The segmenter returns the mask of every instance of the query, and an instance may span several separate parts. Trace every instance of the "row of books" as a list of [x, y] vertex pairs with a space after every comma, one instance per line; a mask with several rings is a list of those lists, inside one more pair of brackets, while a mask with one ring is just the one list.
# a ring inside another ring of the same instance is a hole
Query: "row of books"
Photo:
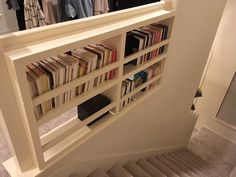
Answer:
[[[152, 24], [147, 26], [131, 31], [127, 33], [126, 41], [125, 56], [127, 56], [158, 43], [168, 38], [168, 26], [160, 24]], [[132, 61], [131, 63], [137, 66], [155, 57], [156, 57], [164, 52], [164, 47], [166, 46], [163, 46], [143, 55]]]
[[[64, 54], [43, 59], [35, 63], [28, 64], [26, 68], [26, 73], [32, 98], [40, 95], [50, 90], [52, 90], [65, 84], [71, 81], [76, 79], [116, 61], [116, 51], [106, 46], [99, 44], [92, 44], [86, 46], [83, 48], [73, 50]], [[116, 70], [112, 70], [103, 74], [94, 79], [81, 83], [81, 85], [55, 97], [35, 107], [34, 110], [36, 118], [54, 108], [55, 108], [77, 96], [85, 93], [93, 88], [98, 86], [107, 80], [115, 79], [114, 78], [116, 74]]]
[[[161, 62], [157, 63], [136, 74], [132, 77], [128, 78], [122, 82], [121, 96], [123, 97], [124, 96], [129, 93], [136, 88], [140, 86], [149, 80], [153, 78], [161, 73]], [[159, 81], [157, 80], [149, 85], [145, 88], [140, 91], [146, 91], [150, 89], [151, 89], [157, 85]], [[130, 103], [133, 99], [133, 97], [129, 97], [121, 103], [121, 109], [126, 105]]]

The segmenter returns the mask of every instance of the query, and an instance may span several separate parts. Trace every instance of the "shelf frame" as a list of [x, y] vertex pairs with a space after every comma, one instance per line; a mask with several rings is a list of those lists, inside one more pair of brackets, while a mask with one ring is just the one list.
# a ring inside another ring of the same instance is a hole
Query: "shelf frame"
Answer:
[[[18, 127], [24, 130], [27, 135], [25, 141], [29, 142], [28, 146], [31, 152], [32, 159], [31, 166], [40, 170], [44, 169], [61, 159], [74, 150], [87, 140], [94, 136], [144, 100], [155, 92], [156, 88], [152, 89], [126, 108], [120, 111], [120, 101], [137, 93], [149, 83], [158, 79], [160, 75], [148, 81], [125, 96], [121, 98], [121, 89], [123, 80], [148, 67], [167, 58], [167, 53], [162, 54], [146, 62], [124, 74], [125, 69], [124, 65], [138, 57], [155, 49], [170, 43], [170, 38], [127, 57], [124, 57], [125, 40], [127, 32], [150, 24], [160, 22], [167, 19], [174, 19], [176, 10], [168, 8], [169, 4], [163, 1], [156, 3], [129, 9], [99, 16], [43, 27], [26, 31], [8, 34], [0, 37], [0, 47], [1, 45], [0, 55], [6, 63], [6, 66], [0, 66], [1, 67], [6, 67], [10, 75], [10, 79], [14, 93], [11, 97], [16, 100], [17, 104], [15, 108], [19, 109], [21, 113], [19, 116], [24, 122], [24, 126]], [[65, 84], [64, 85], [32, 99], [28, 85], [25, 70], [26, 66], [30, 63], [36, 62], [42, 59], [63, 53], [86, 45], [90, 43], [96, 43], [103, 42], [111, 46], [117, 50], [117, 54], [118, 61], [108, 65], [89, 74]], [[60, 126], [43, 137], [39, 137], [38, 127], [51, 120], [60, 114], [86, 101], [96, 95], [105, 92], [112, 98], [112, 103], [90, 117], [82, 123], [75, 123], [75, 118]], [[88, 80], [92, 79], [112, 69], [117, 69], [117, 76], [113, 80], [109, 80], [84, 94], [76, 97], [41, 116], [37, 122], [34, 112], [34, 106], [35, 106], [80, 85]], [[112, 110], [113, 114], [106, 115], [106, 121], [101, 121], [97, 124], [91, 127], [92, 131], [87, 134], [82, 138], [72, 142], [55, 155], [46, 155], [50, 150], [54, 148], [65, 139], [78, 133], [77, 128], [82, 127], [103, 113]], [[20, 154], [16, 154], [17, 161], [21, 170], [26, 170], [22, 158], [18, 158]], [[11, 129], [16, 127], [16, 125], [10, 124], [6, 124], [7, 129]], [[115, 43], [110, 39], [116, 39]], [[110, 90], [115, 91], [112, 94]], [[10, 107], [10, 103], [6, 103]]]

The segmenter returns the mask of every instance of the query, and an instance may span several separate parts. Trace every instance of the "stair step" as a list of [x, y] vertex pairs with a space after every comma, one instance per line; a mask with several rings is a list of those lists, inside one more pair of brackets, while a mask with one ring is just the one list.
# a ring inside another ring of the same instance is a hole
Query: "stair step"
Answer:
[[107, 175], [108, 173], [110, 177], [133, 177], [131, 174], [120, 165], [118, 164], [115, 165], [107, 171]]
[[182, 151], [178, 151], [174, 153], [179, 157], [180, 157], [184, 158], [187, 161], [195, 166], [196, 169], [197, 167], [197, 169], [205, 174], [210, 177], [225, 177], [227, 176], [223, 176], [220, 174], [216, 172], [218, 171], [213, 170], [210, 168], [209, 167], [209, 166], [202, 163], [201, 163], [192, 157], [191, 155], [187, 154], [185, 153], [187, 152], [183, 152], [186, 150], [180, 150]]
[[151, 157], [147, 158], [147, 161], [163, 173], [169, 177], [181, 177], [177, 174], [171, 169], [159, 161], [155, 158], [154, 157]]
[[173, 153], [168, 153], [163, 155], [166, 159], [173, 162], [174, 163], [187, 173], [192, 177], [192, 176], [201, 177], [209, 177], [209, 176], [204, 174], [204, 173], [200, 171], [196, 168], [190, 163], [189, 163], [185, 160], [184, 159], [177, 156]]
[[163, 156], [159, 155], [159, 156], [154, 157], [165, 165], [167, 166], [180, 176], [183, 177], [192, 177], [190, 176], [186, 173], [183, 171], [177, 166], [173, 163], [169, 161], [165, 158]]
[[226, 176], [230, 176], [228, 174], [224, 173], [224, 172], [217, 169], [212, 166], [211, 164], [204, 160], [199, 157], [187, 149], [186, 149], [182, 151], [188, 154], [197, 160], [201, 163], [205, 164], [205, 165], [209, 166], [210, 169], [213, 170], [219, 174], [226, 177]]
[[72, 174], [68, 177], [79, 177], [77, 173], [73, 173], [75, 174]]
[[135, 163], [139, 166], [151, 176], [154, 177], [167, 177], [166, 175], [152, 165], [150, 163], [143, 159], [141, 159], [139, 160]]
[[221, 177], [215, 172], [214, 172], [207, 168], [208, 167], [201, 164], [185, 154], [186, 153], [180, 152], [175, 152], [174, 154], [180, 158], [181, 158], [187, 162], [195, 167], [195, 169], [199, 170], [200, 171], [206, 175], [206, 176], [211, 177]]
[[124, 167], [132, 176], [137, 177], [152, 177], [140, 167], [138, 165], [131, 161], [129, 161]]
[[91, 173], [88, 177], [109, 177], [109, 175], [102, 169], [99, 168], [97, 169]]

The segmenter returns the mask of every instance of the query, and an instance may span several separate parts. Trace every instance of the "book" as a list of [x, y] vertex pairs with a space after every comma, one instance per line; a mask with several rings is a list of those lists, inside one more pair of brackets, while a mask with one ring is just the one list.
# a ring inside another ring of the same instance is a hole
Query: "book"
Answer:
[[[99, 44], [97, 44], [102, 46], [107, 49], [108, 49], [109, 53], [109, 63], [113, 63], [117, 61], [117, 54], [115, 50], [111, 48], [104, 45]], [[116, 73], [116, 69], [114, 69], [110, 71], [109, 74], [109, 79], [111, 79], [115, 78]]]
[[[157, 33], [156, 43], [158, 43], [162, 41], [163, 32], [163, 28], [162, 28], [156, 24], [151, 24], [150, 27], [159, 33]], [[155, 50], [155, 56], [158, 56], [160, 53], [160, 48], [159, 48]]]
[[[81, 60], [82, 60], [88, 63], [87, 69], [87, 73], [89, 73], [96, 70], [98, 57], [97, 55], [90, 52], [86, 50], [82, 49], [77, 49], [72, 51], [72, 54], [81, 58]], [[93, 88], [94, 86], [94, 79], [91, 79], [87, 84], [85, 87], [84, 91], [86, 92], [87, 91]]]
[[[96, 44], [98, 45], [95, 46], [99, 47], [97, 48], [105, 52], [103, 53], [105, 54], [104, 57], [104, 66], [105, 66], [111, 63], [112, 61], [112, 51], [111, 51], [107, 48], [101, 45]], [[110, 75], [111, 71], [110, 71], [106, 73], [105, 74], [105, 80], [109, 80]]]
[[[62, 54], [58, 56], [59, 58], [65, 62], [70, 65], [71, 69], [71, 72], [69, 76], [70, 77], [69, 80], [70, 81], [77, 79], [79, 75], [79, 60], [72, 56], [66, 54]], [[70, 92], [70, 99], [74, 98], [75, 96], [76, 98], [77, 92], [76, 94], [77, 89], [75, 88], [73, 89], [71, 89]]]
[[[146, 47], [150, 47], [152, 44], [153, 33], [149, 31], [144, 29], [145, 28], [139, 28], [141, 29], [137, 29], [135, 30], [147, 36], [147, 43]], [[146, 62], [148, 60], [150, 60], [151, 56], [150, 58], [150, 53], [152, 52], [149, 52], [146, 54], [147, 56]]]
[[[129, 93], [131, 91], [131, 87], [132, 83], [130, 80], [127, 79], [123, 81], [126, 85], [126, 90], [125, 95]], [[125, 105], [126, 105], [130, 102], [130, 98], [127, 98], [125, 101]]]
[[[122, 97], [125, 96], [127, 88], [127, 83], [126, 82], [122, 82], [122, 86], [121, 95]], [[121, 106], [120, 104], [121, 110], [126, 104], [126, 100], [124, 100], [121, 104]]]
[[[79, 60], [79, 74], [78, 72], [79, 76], [77, 77], [81, 77], [87, 74], [88, 70], [88, 63], [83, 60], [80, 58], [76, 56], [73, 56]], [[85, 87], [87, 82], [85, 83], [83, 83], [77, 87], [77, 95], [80, 95], [84, 93]]]
[[[149, 67], [147, 68], [143, 71], [147, 73], [147, 80], [150, 80], [153, 76], [153, 71], [152, 67]], [[147, 86], [144, 90], [147, 91], [149, 89], [151, 89], [151, 84]]]
[[[27, 65], [27, 68], [33, 72], [30, 72], [30, 76], [35, 80], [37, 86], [38, 94], [40, 95], [50, 90], [49, 81], [49, 79], [47, 75], [39, 68], [33, 64], [32, 63]], [[51, 110], [52, 108], [52, 104], [51, 100], [48, 100], [41, 104], [42, 112], [43, 114]]]
[[[162, 28], [163, 29], [162, 38], [161, 36], [161, 41], [162, 41], [168, 38], [168, 26], [166, 25], [161, 24], [157, 24], [156, 26]], [[160, 52], [159, 50], [160, 54], [164, 52], [165, 46], [161, 46], [163, 47], [160, 47]]]
[[138, 51], [137, 47], [136, 49], [133, 47], [134, 43], [134, 36], [132, 32], [130, 31], [131, 32], [127, 32], [126, 35], [125, 51], [125, 57], [126, 57]]
[[[50, 90], [54, 89], [55, 87], [56, 89], [56, 72], [42, 61], [39, 61], [37, 62], [39, 67], [43, 70], [44, 70], [45, 74], [46, 72], [49, 78], [50, 84]], [[57, 107], [59, 102], [58, 101], [58, 97], [54, 97], [53, 99], [52, 97], [52, 105], [53, 107]]]
[[[64, 67], [65, 75], [65, 83], [63, 84], [70, 82], [68, 81], [72, 81], [71, 80], [72, 66], [68, 63], [64, 61], [60, 58], [57, 56], [52, 56], [51, 58], [61, 65], [62, 66]], [[65, 94], [65, 102], [71, 99], [70, 95], [70, 91], [66, 91]]]
[[[102, 68], [104, 65], [104, 51], [99, 50], [95, 45], [87, 45], [89, 46], [85, 46], [84, 48], [89, 51], [97, 55], [98, 59], [97, 65], [97, 69], [100, 68]], [[95, 86], [97, 86], [102, 83], [105, 79], [105, 73], [101, 75], [97, 78], [95, 78]]]
[[[26, 71], [27, 77], [28, 82], [31, 95], [32, 99], [33, 98], [39, 95], [38, 93], [37, 84], [36, 86], [36, 81], [31, 77], [32, 73], [31, 74], [32, 70], [31, 72], [27, 67]], [[39, 105], [38, 105], [34, 107], [34, 111], [36, 119], [42, 114], [41, 104]]]
[[[56, 87], [58, 87], [66, 83], [66, 68], [64, 66], [57, 62], [53, 59], [49, 57], [50, 58], [43, 59], [42, 61], [49, 66], [55, 71], [56, 71], [57, 74], [55, 75], [57, 76], [56, 81]], [[58, 105], [60, 105], [64, 103], [65, 103], [66, 99], [65, 97], [65, 93], [63, 93], [59, 95], [59, 101]]]
[[[144, 41], [145, 43], [144, 39], [138, 36], [134, 36], [134, 41], [133, 48], [134, 46], [134, 51], [138, 51], [143, 49], [144, 47]], [[133, 64], [137, 66], [138, 66], [144, 62], [144, 56], [139, 56], [137, 59], [132, 61]]]
[[142, 71], [138, 72], [138, 73], [134, 75], [133, 80], [134, 84], [134, 88], [137, 88], [138, 87], [147, 81], [148, 77], [147, 72], [143, 71]]
[[[159, 40], [160, 42], [160, 31], [158, 27], [158, 30], [153, 27], [155, 26], [149, 25], [142, 28], [152, 33], [153, 34], [152, 41], [152, 45], [154, 45], [158, 43]], [[152, 51], [151, 54], [151, 58], [153, 58], [159, 55], [158, 54], [159, 49], [156, 49]]]
[[[132, 78], [128, 78], [127, 81], [130, 82], [130, 91], [128, 92], [131, 92], [135, 87], [134, 86], [134, 82]], [[132, 100], [132, 95], [130, 98], [129, 96], [128, 102], [129, 104]]]
[[[143, 40], [143, 45], [141, 49], [139, 49], [139, 51], [148, 47], [149, 37], [149, 35], [141, 32], [142, 31], [137, 30], [133, 30], [132, 32], [136, 38], [137, 37], [144, 39]], [[147, 53], [143, 55], [141, 57], [141, 64], [147, 61]]]

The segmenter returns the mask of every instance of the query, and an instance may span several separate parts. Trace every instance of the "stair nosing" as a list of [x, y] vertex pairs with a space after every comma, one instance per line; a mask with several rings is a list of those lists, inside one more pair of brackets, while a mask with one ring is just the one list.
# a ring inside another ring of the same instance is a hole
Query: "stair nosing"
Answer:
[[[171, 169], [165, 165], [163, 164], [159, 161], [153, 157], [149, 157], [148, 159], [147, 157], [147, 161], [162, 172], [169, 177], [173, 177], [171, 176], [177, 177], [181, 177], [177, 174], [175, 173], [177, 172], [175, 172]], [[158, 165], [162, 164], [160, 165], [165, 168], [164, 170], [166, 171], [163, 171], [163, 169], [159, 167], [161, 166], [156, 167], [154, 164], [153, 165], [151, 161], [150, 163], [150, 158], [154, 158], [153, 159], [155, 163], [155, 161], [160, 164]], [[167, 174], [166, 170], [170, 172], [167, 172], [170, 174]]]
[[[170, 155], [173, 153], [166, 153], [168, 154], [163, 154], [162, 156], [169, 161], [173, 163], [179, 168], [186, 173], [191, 177], [203, 177], [199, 175], [197, 173], [193, 171], [194, 170], [188, 167], [180, 161], [179, 161], [172, 156]], [[206, 175], [205, 177], [207, 177]]]
[[[203, 171], [206, 171], [212, 175], [214, 175], [211, 177], [215, 177], [215, 175], [218, 177], [223, 177], [221, 176], [223, 175], [217, 172], [218, 171], [213, 170], [210, 168], [207, 167], [209, 166], [206, 166], [200, 162], [198, 161], [190, 155], [183, 152], [184, 151], [180, 151], [175, 153], [181, 153], [178, 155], [183, 156], [185, 156], [185, 158], [190, 159], [191, 159], [191, 161], [199, 167], [202, 167], [200, 168], [205, 170]], [[224, 174], [223, 176], [226, 177]]]
[[174, 164], [166, 159], [161, 155], [158, 156], [155, 156], [155, 158], [162, 162], [162, 163], [170, 168], [176, 173], [180, 176], [183, 177], [192, 177], [190, 176], [186, 173], [180, 169]]
[[168, 153], [167, 155], [171, 156], [171, 157], [177, 161], [178, 160], [176, 159], [181, 160], [181, 164], [187, 168], [192, 171], [196, 174], [201, 177], [209, 177], [208, 174], [206, 174], [197, 168], [196, 169], [195, 165], [191, 164], [194, 162], [185, 163], [188, 162], [184, 159], [182, 158], [184, 157], [180, 157], [173, 153]]
[[136, 177], [136, 174], [134, 176], [133, 172], [130, 171], [130, 169], [127, 169], [129, 165], [133, 165], [137, 168], [142, 171], [143, 174], [142, 175], [144, 175], [146, 176], [140, 176], [141, 175], [141, 174], [138, 174], [137, 176], [138, 177], [138, 176], [143, 177], [147, 176], [145, 177], [152, 177], [140, 167], [134, 162], [132, 161], [128, 161], [124, 167], [132, 176]]
[[[140, 159], [135, 163], [138, 165], [142, 168], [148, 173], [149, 173], [150, 176], [153, 176], [147, 171], [146, 171], [146, 169], [145, 169], [139, 164], [139, 162], [140, 164], [142, 160], [143, 161], [149, 165], [150, 165], [151, 168], [156, 169], [154, 170], [158, 173], [158, 177], [167, 177], [167, 175], [166, 175], [158, 169], [151, 164], [146, 160], [142, 158]], [[156, 177], [155, 175], [154, 177]]]

